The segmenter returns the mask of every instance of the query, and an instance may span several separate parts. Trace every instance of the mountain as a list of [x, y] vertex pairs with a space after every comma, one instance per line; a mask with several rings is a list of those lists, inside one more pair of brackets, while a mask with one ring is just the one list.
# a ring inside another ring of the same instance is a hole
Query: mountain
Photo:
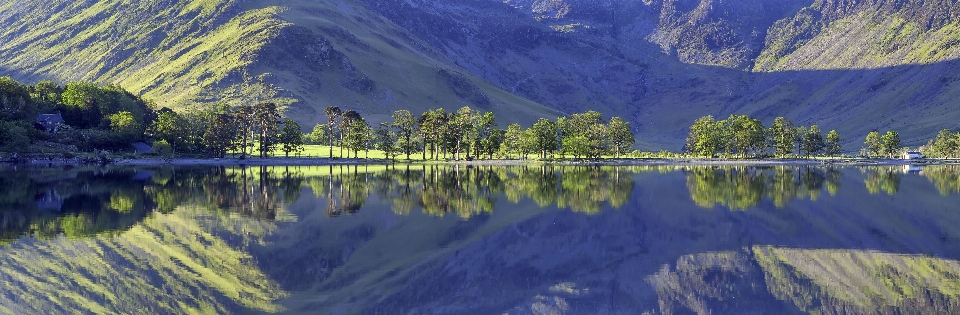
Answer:
[[468, 0], [449, 2], [414, 0], [355, 0], [331, 2], [293, 0], [91, 1], [29, 0], [0, 3], [0, 72], [28, 82], [44, 79], [110, 81], [168, 107], [181, 108], [223, 100], [233, 104], [271, 99], [285, 106], [288, 115], [306, 126], [323, 120], [322, 108], [333, 105], [355, 109], [374, 123], [387, 120], [395, 109], [406, 108], [418, 113], [428, 108], [468, 106], [497, 113], [501, 127], [511, 122], [532, 123], [535, 119], [594, 109], [632, 122], [641, 148], [679, 150], [691, 122], [703, 115], [751, 114], [769, 124], [777, 116], [840, 131], [847, 151], [857, 151], [869, 130], [899, 130], [905, 145], [918, 146], [943, 128], [958, 128], [959, 76], [955, 74], [960, 58], [959, 4], [948, 1], [890, 0], [866, 1], [815, 0], [739, 1], [705, 0]]

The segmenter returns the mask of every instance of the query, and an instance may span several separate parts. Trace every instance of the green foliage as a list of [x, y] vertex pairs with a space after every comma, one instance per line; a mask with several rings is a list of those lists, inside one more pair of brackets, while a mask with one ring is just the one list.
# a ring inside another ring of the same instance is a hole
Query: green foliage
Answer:
[[533, 151], [537, 151], [541, 153], [541, 158], [547, 158], [547, 154], [551, 153], [557, 149], [559, 144], [557, 142], [557, 128], [555, 123], [544, 118], [541, 118], [531, 127], [533, 140]]
[[416, 118], [407, 110], [398, 110], [393, 113], [392, 117], [394, 120], [391, 126], [397, 129], [397, 142], [396, 144], [401, 151], [406, 154], [406, 159], [409, 160], [412, 151], [418, 149], [419, 145], [418, 139], [416, 137], [417, 133]]
[[815, 155], [819, 155], [822, 151], [825, 146], [825, 143], [821, 132], [818, 126], [814, 124], [815, 125], [811, 125], [807, 132], [803, 137], [802, 145], [801, 146], [805, 156]]
[[133, 114], [127, 111], [122, 111], [109, 116], [111, 130], [117, 133], [124, 135], [131, 142], [139, 141], [141, 136], [143, 135], [143, 129], [140, 124], [135, 118]]
[[902, 148], [900, 144], [900, 139], [899, 134], [895, 131], [887, 131], [884, 135], [880, 137], [880, 143], [879, 150], [881, 154], [891, 157], [899, 154]]
[[287, 157], [290, 152], [297, 152], [302, 151], [304, 142], [303, 139], [303, 135], [300, 126], [294, 121], [290, 119], [286, 119], [283, 123], [283, 127], [279, 137], [279, 141], [282, 146], [282, 150]]
[[161, 139], [154, 142], [152, 148], [153, 152], [154, 152], [160, 156], [167, 158], [172, 157], [173, 149], [172, 145], [165, 140]]
[[783, 117], [777, 117], [769, 130], [769, 135], [771, 138], [771, 143], [777, 156], [784, 157], [788, 155], [794, 151], [794, 140], [797, 136], [793, 133], [796, 131], [793, 122]]
[[563, 150], [564, 154], [569, 154], [574, 156], [574, 158], [579, 158], [588, 156], [590, 153], [590, 143], [589, 139], [585, 136], [581, 135], [571, 136], [563, 138]]
[[29, 127], [25, 127], [20, 123], [14, 122], [0, 121], [0, 150], [10, 152], [23, 152], [29, 147], [30, 143]]
[[842, 152], [842, 148], [840, 142], [841, 142], [841, 138], [839, 134], [836, 130], [831, 130], [826, 137], [825, 143], [825, 147], [824, 151], [827, 156], [839, 156]]
[[624, 153], [629, 152], [635, 143], [635, 138], [628, 123], [617, 116], [611, 118], [608, 124], [611, 141], [611, 145], [614, 151], [615, 158], [619, 158]]
[[920, 148], [921, 153], [926, 157], [937, 158], [956, 158], [960, 157], [960, 133], [955, 133], [948, 129], [944, 129], [939, 132], [937, 136], [927, 142], [928, 143]]

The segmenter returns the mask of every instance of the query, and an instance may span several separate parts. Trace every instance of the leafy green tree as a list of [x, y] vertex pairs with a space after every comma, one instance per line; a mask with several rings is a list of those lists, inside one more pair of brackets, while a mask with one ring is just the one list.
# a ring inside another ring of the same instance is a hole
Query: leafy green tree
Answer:
[[474, 155], [478, 157], [488, 153], [492, 155], [492, 151], [489, 151], [491, 142], [489, 139], [492, 135], [494, 129], [497, 125], [494, 114], [493, 112], [486, 112], [477, 116], [476, 122], [477, 138], [474, 144]]
[[103, 94], [99, 87], [95, 84], [90, 82], [72, 82], [67, 84], [61, 96], [61, 105], [62, 115], [66, 123], [72, 126], [82, 129], [97, 127], [101, 123], [102, 115], [99, 106], [103, 102]]
[[523, 135], [523, 131], [519, 124], [513, 123], [508, 126], [504, 134], [504, 139], [501, 145], [500, 151], [509, 159], [511, 154], [520, 152], [521, 143]]
[[808, 128], [801, 126], [796, 126], [794, 132], [795, 139], [794, 137], [797, 155], [802, 155], [803, 149], [803, 145], [805, 136], [808, 132]]
[[502, 129], [493, 129], [488, 136], [480, 141], [481, 150], [479, 155], [487, 155], [488, 159], [492, 159], [494, 154], [501, 146], [505, 138], [506, 130]]
[[591, 148], [589, 139], [586, 136], [579, 135], [567, 137], [563, 139], [563, 149], [565, 154], [573, 155], [575, 159], [588, 156], [590, 153]]
[[134, 117], [132, 113], [125, 111], [120, 112], [109, 116], [111, 130], [123, 135], [126, 138], [131, 141], [139, 141], [143, 133], [141, 126]]
[[546, 159], [548, 153], [555, 151], [558, 147], [557, 138], [557, 129], [555, 123], [545, 118], [540, 118], [531, 128], [533, 139], [532, 138], [534, 151], [540, 152], [541, 159]]
[[826, 136], [825, 145], [825, 149], [824, 153], [829, 156], [839, 156], [842, 152], [842, 148], [840, 144], [841, 140], [839, 133], [835, 130], [831, 130]]
[[305, 136], [305, 142], [309, 144], [327, 144], [329, 139], [328, 138], [328, 129], [326, 125], [317, 123], [314, 127], [311, 133], [310, 133]]
[[783, 117], [777, 117], [769, 130], [770, 139], [776, 155], [781, 157], [785, 157], [794, 151], [794, 140], [797, 136], [793, 133], [796, 132], [793, 122]]
[[327, 122], [329, 142], [330, 147], [329, 156], [331, 159], [333, 156], [333, 152], [334, 130], [338, 121], [338, 120], [342, 118], [342, 112], [340, 108], [336, 106], [329, 106], [325, 108], [324, 112], [327, 117], [328, 121]]
[[406, 159], [409, 160], [410, 158], [411, 151], [417, 149], [418, 145], [416, 140], [417, 122], [416, 118], [407, 110], [396, 110], [392, 116], [394, 120], [392, 126], [397, 129], [397, 145], [401, 151], [406, 154]]
[[476, 113], [468, 107], [464, 106], [457, 111], [448, 123], [450, 133], [455, 143], [455, 148], [454, 157], [457, 161], [461, 159], [460, 154], [463, 150], [462, 144], [467, 143], [473, 143], [473, 139], [475, 139], [477, 135], [476, 124]]
[[173, 148], [171, 144], [165, 140], [161, 139], [153, 142], [152, 150], [160, 156], [166, 158], [172, 157]]
[[203, 144], [210, 153], [217, 157], [224, 158], [228, 150], [232, 149], [237, 133], [237, 127], [233, 116], [226, 114], [220, 114], [215, 116], [207, 126], [203, 136]]
[[518, 149], [521, 159], [527, 159], [529, 154], [537, 152], [538, 150], [535, 131], [531, 128], [527, 128], [521, 132], [519, 144]]
[[167, 109], [161, 111], [156, 120], [151, 124], [149, 128], [151, 135], [154, 139], [164, 140], [168, 143], [175, 147], [183, 147], [182, 136], [183, 132], [182, 128], [186, 125], [186, 121], [178, 114], [171, 110]]
[[298, 152], [303, 150], [303, 136], [301, 128], [296, 122], [290, 119], [286, 119], [283, 123], [283, 127], [281, 131], [279, 141], [282, 147], [281, 148], [287, 158], [291, 152]]
[[[357, 143], [353, 143], [353, 146], [347, 142], [352, 132], [358, 132], [362, 130], [361, 128], [355, 128], [354, 124], [364, 119], [362, 117], [358, 112], [352, 110], [347, 110], [342, 113], [339, 130], [340, 132], [339, 138], [340, 144], [341, 156], [343, 156], [343, 148], [351, 149], [360, 145]], [[354, 140], [362, 138], [360, 135], [353, 135]], [[347, 155], [349, 157], [349, 151]]]
[[811, 125], [804, 137], [803, 146], [802, 144], [803, 150], [806, 156], [817, 155], [822, 152], [823, 148], [825, 147], [825, 143], [821, 132], [818, 126], [815, 124]]
[[867, 134], [864, 144], [864, 148], [865, 152], [868, 156], [875, 156], [880, 154], [882, 147], [881, 137], [879, 131], [873, 131]]
[[30, 94], [31, 99], [42, 107], [53, 108], [56, 104], [60, 102], [60, 96], [63, 92], [63, 88], [53, 81], [47, 80], [38, 81], [31, 89]]
[[765, 150], [765, 129], [760, 121], [745, 115], [732, 115], [725, 121], [730, 134], [730, 138], [728, 138], [728, 153], [735, 153], [745, 157], [752, 153], [760, 153]]
[[24, 120], [35, 114], [37, 110], [29, 92], [29, 88], [8, 76], [0, 77], [0, 120], [8, 121], [19, 120]]
[[429, 144], [431, 155], [431, 159], [436, 159], [436, 154], [445, 133], [448, 115], [442, 107], [434, 110], [428, 111], [423, 113], [418, 120], [418, 127], [421, 137], [424, 141], [424, 158], [426, 160], [428, 144]]
[[375, 149], [383, 151], [387, 159], [393, 159], [399, 151], [397, 144], [397, 134], [390, 129], [391, 124], [381, 123], [380, 127], [376, 129], [376, 136]]
[[893, 156], [897, 154], [901, 149], [900, 138], [898, 132], [894, 131], [887, 131], [880, 139], [880, 149], [881, 153], [887, 156]]
[[234, 138], [240, 141], [237, 146], [241, 149], [241, 160], [247, 157], [247, 149], [250, 148], [252, 155], [252, 135], [254, 130], [256, 118], [255, 117], [255, 111], [252, 105], [242, 105], [233, 113], [233, 119], [236, 125], [239, 134]]
[[23, 125], [13, 121], [8, 122], [6, 121], [0, 121], [0, 150], [10, 152], [20, 152], [26, 150], [30, 144], [30, 139], [28, 131]]
[[590, 151], [589, 152], [589, 157], [594, 158], [599, 158], [603, 155], [609, 153], [611, 144], [608, 127], [604, 124], [600, 123], [591, 125], [588, 130], [586, 135], [589, 142]]
[[712, 157], [721, 149], [721, 141], [719, 131], [720, 123], [717, 122], [712, 115], [709, 115], [698, 118], [691, 127], [686, 140], [686, 151], [697, 156]]
[[611, 118], [608, 124], [612, 147], [616, 158], [618, 158], [624, 153], [629, 152], [635, 143], [635, 139], [628, 123], [617, 116]]
[[265, 103], [259, 103], [254, 106], [254, 125], [258, 133], [258, 139], [260, 156], [263, 158], [267, 157], [267, 154], [272, 151], [277, 144], [278, 140], [280, 118], [280, 114], [278, 109], [274, 103], [267, 102]]
[[960, 133], [955, 133], [948, 129], [944, 129], [939, 132], [937, 136], [929, 141], [926, 145], [922, 146], [920, 151], [922, 152], [924, 156], [936, 158], [947, 158], [956, 157], [960, 151]]

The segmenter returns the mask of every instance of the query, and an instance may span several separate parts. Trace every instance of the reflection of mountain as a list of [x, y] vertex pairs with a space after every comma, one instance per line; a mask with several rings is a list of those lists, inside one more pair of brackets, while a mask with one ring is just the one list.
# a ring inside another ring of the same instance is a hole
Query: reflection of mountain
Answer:
[[[703, 210], [689, 199], [689, 173], [635, 173], [631, 195], [620, 211], [602, 211], [588, 216], [568, 211], [543, 211], [533, 197], [511, 205], [509, 199], [496, 202], [496, 211], [464, 221], [457, 218], [428, 218], [415, 212], [407, 216], [391, 216], [371, 209], [391, 207], [390, 199], [370, 198], [361, 212], [331, 220], [319, 215], [305, 215], [298, 226], [279, 232], [277, 245], [256, 250], [263, 267], [284, 287], [299, 291], [282, 303], [292, 311], [337, 312], [352, 314], [400, 313], [515, 314], [636, 314], [648, 311], [653, 314], [830, 313], [948, 313], [958, 311], [956, 283], [960, 236], [954, 227], [960, 224], [960, 214], [945, 206], [959, 202], [955, 195], [943, 200], [917, 177], [905, 178], [896, 196], [877, 196], [862, 188], [864, 176], [854, 169], [839, 170], [833, 180], [847, 189], [836, 191], [836, 197], [816, 200], [796, 199], [780, 208], [763, 202], [749, 211]], [[300, 201], [290, 206], [298, 215], [325, 202], [321, 199]], [[294, 278], [305, 273], [311, 280]], [[297, 235], [311, 235], [308, 239], [296, 239]], [[825, 175], [825, 169], [810, 169]]]
[[839, 172], [833, 168], [799, 167], [781, 167], [768, 168], [748, 167], [695, 167], [687, 170], [687, 185], [692, 199], [701, 207], [712, 208], [717, 204], [734, 209], [743, 210], [756, 206], [765, 198], [772, 199], [776, 207], [781, 208], [799, 198], [808, 198], [815, 202], [825, 187], [831, 195], [836, 195], [839, 189]]
[[856, 250], [811, 250], [758, 246], [745, 250], [683, 256], [672, 265], [647, 278], [647, 282], [656, 288], [661, 313], [667, 314], [691, 310], [699, 314], [708, 314], [713, 310], [734, 310], [740, 314], [749, 313], [764, 314], [776, 309], [778, 313], [814, 314], [875, 313], [933, 314], [954, 313], [960, 309], [960, 261], [925, 256], [905, 255]]
[[[140, 314], [230, 313], [245, 308], [272, 311], [278, 310], [272, 301], [283, 296], [276, 284], [257, 269], [251, 256], [240, 246], [230, 244], [225, 239], [256, 241], [256, 236], [247, 235], [251, 231], [276, 229], [267, 224], [244, 217], [209, 216], [209, 212], [192, 207], [182, 207], [169, 214], [156, 214], [122, 233], [85, 239], [56, 238], [43, 241], [23, 241], [8, 247], [0, 248], [0, 280], [5, 290], [0, 296], [0, 313], [19, 314], [107, 313]], [[230, 234], [231, 238], [221, 236], [228, 227], [237, 227], [244, 234]]]

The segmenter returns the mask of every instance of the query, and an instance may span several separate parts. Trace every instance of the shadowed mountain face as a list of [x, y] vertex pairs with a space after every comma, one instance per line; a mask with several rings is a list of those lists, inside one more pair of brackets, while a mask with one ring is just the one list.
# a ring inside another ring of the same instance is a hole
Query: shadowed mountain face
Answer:
[[0, 70], [22, 80], [58, 79], [114, 82], [157, 101], [161, 106], [182, 107], [224, 99], [235, 104], [270, 99], [285, 105], [287, 114], [306, 126], [323, 120], [322, 108], [334, 105], [358, 110], [373, 123], [385, 121], [395, 109], [407, 108], [417, 113], [429, 108], [467, 106], [497, 112], [501, 127], [511, 122], [531, 123], [534, 119], [593, 109], [631, 121], [642, 148], [679, 150], [689, 125], [702, 115], [750, 114], [768, 123], [782, 115], [802, 124], [818, 123], [823, 130], [838, 129], [848, 151], [856, 151], [869, 130], [898, 129], [906, 145], [917, 146], [942, 128], [957, 128], [957, 88], [955, 71], [960, 53], [957, 4], [948, 1], [678, 0], [470, 0], [447, 2], [412, 0], [359, 0], [336, 2], [254, 0], [124, 2], [106, 1], [8, 1], [0, 4]]

